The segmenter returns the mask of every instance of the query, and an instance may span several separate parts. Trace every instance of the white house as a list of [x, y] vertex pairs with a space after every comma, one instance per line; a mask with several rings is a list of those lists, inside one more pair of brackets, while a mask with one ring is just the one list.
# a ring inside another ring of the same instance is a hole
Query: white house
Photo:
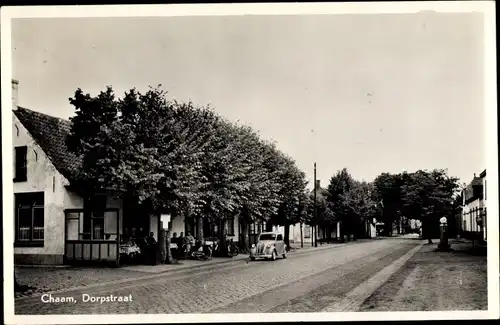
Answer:
[[[71, 126], [70, 121], [54, 117], [18, 106], [17, 99], [18, 82], [12, 80], [13, 100], [12, 131], [14, 173], [13, 177], [14, 227], [14, 260], [16, 264], [60, 264], [81, 261], [103, 261], [118, 262], [120, 236], [123, 232], [123, 203], [106, 195], [101, 195], [93, 199], [84, 200], [84, 196], [71, 182], [80, 165], [80, 159], [68, 150], [65, 142]], [[149, 230], [157, 234], [159, 226], [158, 217], [150, 215]], [[92, 205], [92, 213], [84, 213], [83, 207], [88, 204]]]
[[486, 203], [487, 197], [486, 188], [487, 190], [486, 181], [486, 169], [478, 177], [474, 173], [474, 177], [470, 184], [464, 189], [462, 195], [463, 199], [461, 232], [464, 237], [476, 237], [481, 234], [483, 240], [487, 240], [487, 215], [486, 210], [487, 206]]

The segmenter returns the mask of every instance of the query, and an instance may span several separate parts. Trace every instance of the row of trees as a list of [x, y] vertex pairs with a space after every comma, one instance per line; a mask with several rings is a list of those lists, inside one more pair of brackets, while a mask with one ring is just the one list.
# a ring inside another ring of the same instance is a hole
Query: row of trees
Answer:
[[448, 176], [446, 170], [436, 169], [431, 171], [421, 170], [411, 173], [405, 172], [396, 174], [382, 173], [372, 182], [356, 181], [345, 168], [332, 177], [326, 190], [320, 189], [318, 194], [317, 205], [318, 216], [317, 225], [325, 228], [328, 232], [340, 222], [340, 238], [344, 241], [344, 235], [355, 236], [359, 229], [364, 228], [367, 220], [371, 223], [375, 219], [384, 223], [385, 233], [392, 233], [393, 222], [398, 222], [403, 218], [420, 220], [422, 224], [423, 235], [431, 242], [432, 237], [438, 229], [438, 221], [442, 216], [453, 217], [459, 200], [460, 185], [458, 178]]
[[78, 89], [70, 101], [77, 113], [72, 119], [72, 129], [67, 141], [69, 149], [83, 158], [76, 180], [77, 185], [90, 195], [99, 191], [105, 190], [129, 202], [138, 202], [143, 216], [164, 212], [174, 215], [184, 215], [197, 220], [197, 238], [203, 238], [203, 219], [218, 223], [232, 217], [238, 217], [242, 232], [241, 244], [243, 249], [248, 246], [248, 225], [256, 221], [265, 220], [268, 225], [285, 225], [285, 241], [289, 241], [288, 225], [301, 222], [323, 228], [327, 233], [340, 222], [342, 241], [345, 234], [353, 235], [370, 220], [384, 221], [387, 232], [391, 232], [393, 223], [404, 217], [422, 220], [425, 235], [431, 236], [435, 223], [442, 215], [450, 215], [459, 180], [448, 176], [445, 170], [419, 171], [413, 173], [381, 174], [372, 182], [356, 181], [345, 168], [333, 176], [327, 189], [316, 189], [316, 207], [313, 203], [313, 193], [308, 192], [304, 173], [300, 171], [293, 159], [278, 150], [274, 143], [262, 140], [252, 128], [233, 123], [216, 114], [210, 107], [195, 107], [191, 102], [185, 103], [168, 100], [167, 93], [158, 87], [142, 93], [133, 89], [116, 99], [113, 89], [109, 87], [94, 98]]
[[195, 107], [191, 102], [185, 103], [169, 100], [166, 92], [158, 87], [143, 93], [133, 89], [125, 93], [122, 98], [116, 98], [113, 88], [109, 87], [94, 97], [78, 89], [70, 102], [75, 108], [76, 115], [71, 118], [72, 126], [67, 142], [69, 150], [82, 157], [82, 164], [74, 183], [90, 196], [103, 190], [129, 202], [137, 202], [143, 218], [152, 213], [170, 213], [174, 215], [185, 215], [198, 221], [197, 238], [203, 238], [203, 219], [218, 223], [230, 217], [239, 217], [243, 235], [240, 241], [243, 249], [248, 246], [248, 225], [257, 220], [264, 220], [277, 225], [289, 225], [305, 215], [307, 201], [305, 174], [299, 170], [293, 159], [278, 150], [274, 143], [262, 140], [252, 128], [233, 123], [216, 114], [210, 107]]

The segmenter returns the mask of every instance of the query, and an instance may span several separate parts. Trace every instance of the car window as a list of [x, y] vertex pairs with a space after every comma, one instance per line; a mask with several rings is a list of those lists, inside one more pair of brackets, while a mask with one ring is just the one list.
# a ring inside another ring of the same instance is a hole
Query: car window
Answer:
[[275, 240], [276, 236], [273, 234], [262, 234], [261, 236], [260, 234], [259, 240]]
[[278, 235], [277, 238], [278, 241], [282, 241], [283, 240], [282, 235]]

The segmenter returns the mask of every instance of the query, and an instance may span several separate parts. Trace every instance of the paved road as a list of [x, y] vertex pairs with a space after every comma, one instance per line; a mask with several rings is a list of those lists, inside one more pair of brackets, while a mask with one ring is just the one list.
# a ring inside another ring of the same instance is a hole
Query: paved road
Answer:
[[[339, 301], [350, 291], [395, 261], [420, 243], [418, 240], [404, 239], [385, 239], [339, 246], [314, 252], [298, 254], [291, 253], [288, 258], [275, 261], [241, 261], [179, 273], [167, 274], [145, 279], [134, 280], [124, 283], [108, 285], [56, 294], [52, 297], [74, 297], [76, 302], [43, 303], [39, 297], [15, 302], [15, 314], [74, 314], [179, 313], [241, 313], [264, 312], [318, 312]], [[112, 295], [132, 298], [132, 302], [82, 302], [82, 293], [95, 297]]]

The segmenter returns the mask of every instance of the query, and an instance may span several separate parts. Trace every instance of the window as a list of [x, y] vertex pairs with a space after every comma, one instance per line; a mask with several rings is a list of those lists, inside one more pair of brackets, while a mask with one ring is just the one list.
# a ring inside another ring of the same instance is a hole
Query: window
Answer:
[[276, 238], [274, 234], [262, 234], [261, 236], [260, 234], [259, 240], [275, 240], [275, 238]]
[[15, 214], [16, 234], [15, 239], [16, 245], [23, 246], [38, 246], [43, 247], [44, 243], [44, 192], [36, 192], [34, 193], [21, 193], [15, 194]]
[[227, 223], [228, 230], [227, 233], [228, 236], [234, 236], [235, 234], [235, 222], [234, 217], [230, 217], [232, 218], [228, 218]]
[[98, 195], [91, 198], [85, 200], [84, 205], [83, 230], [80, 235], [80, 239], [93, 240], [99, 240], [105, 238], [104, 231], [104, 210], [106, 207], [106, 196], [102, 195]]
[[66, 218], [66, 240], [116, 240], [118, 233], [117, 227], [118, 217], [118, 213], [115, 211], [108, 211], [92, 214], [88, 223], [91, 231], [84, 231], [84, 219], [86, 215], [83, 209], [70, 209], [65, 210]]
[[283, 239], [283, 236], [280, 234], [277, 235], [277, 240], [280, 241], [284, 240]]
[[69, 240], [76, 240], [81, 239], [80, 235], [83, 231], [83, 215], [84, 215], [82, 211], [78, 211], [74, 210], [76, 211], [66, 211], [66, 239]]
[[21, 147], [15, 147], [15, 171], [14, 182], [23, 182], [27, 180], [27, 146], [23, 146]]

